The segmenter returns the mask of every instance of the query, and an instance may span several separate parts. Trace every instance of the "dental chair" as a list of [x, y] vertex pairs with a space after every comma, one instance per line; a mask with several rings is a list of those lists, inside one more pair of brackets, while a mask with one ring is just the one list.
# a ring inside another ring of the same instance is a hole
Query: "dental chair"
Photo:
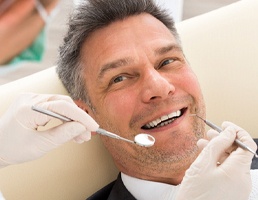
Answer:
[[[226, 120], [234, 122], [248, 131], [254, 138], [258, 138], [258, 24], [258, 0], [242, 0], [241, 1], [197, 17], [180, 22], [177, 26], [182, 42], [185, 54], [189, 62], [200, 81], [207, 107], [207, 119], [219, 125]], [[83, 200], [116, 178], [118, 171], [113, 163], [111, 158], [102, 144], [98, 136], [94, 136], [91, 141], [79, 145], [73, 142], [69, 142], [39, 159], [31, 162], [10, 166], [0, 170], [0, 190], [7, 200], [47, 200], [69, 200], [73, 199]], [[55, 72], [55, 66], [43, 71], [7, 84], [0, 86], [0, 116], [5, 112], [9, 105], [18, 94], [24, 92], [67, 94]]]

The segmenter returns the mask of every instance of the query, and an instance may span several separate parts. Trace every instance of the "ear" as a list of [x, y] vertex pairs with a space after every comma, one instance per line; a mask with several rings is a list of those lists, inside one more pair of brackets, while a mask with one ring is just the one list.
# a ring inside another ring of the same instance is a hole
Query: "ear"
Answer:
[[83, 110], [92, 117], [93, 117], [93, 113], [92, 110], [84, 101], [80, 100], [74, 100], [75, 104]]

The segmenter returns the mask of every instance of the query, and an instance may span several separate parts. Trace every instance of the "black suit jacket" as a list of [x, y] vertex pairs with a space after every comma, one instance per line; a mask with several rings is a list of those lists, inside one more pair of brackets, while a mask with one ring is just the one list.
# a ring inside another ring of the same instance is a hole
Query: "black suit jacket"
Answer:
[[121, 178], [121, 174], [119, 173], [117, 180], [112, 182], [88, 198], [86, 199], [89, 200], [136, 200], [126, 188], [123, 183]]
[[[114, 181], [103, 188], [96, 193], [91, 196], [92, 197], [87, 198], [87, 200], [136, 200], [130, 193], [126, 188], [123, 183], [121, 178], [121, 174], [119, 174], [117, 179], [118, 180]], [[256, 158], [254, 157], [252, 162], [251, 169], [258, 169], [258, 158]], [[258, 139], [254, 139], [257, 144], [258, 144]], [[257, 152], [258, 154], [258, 149]]]

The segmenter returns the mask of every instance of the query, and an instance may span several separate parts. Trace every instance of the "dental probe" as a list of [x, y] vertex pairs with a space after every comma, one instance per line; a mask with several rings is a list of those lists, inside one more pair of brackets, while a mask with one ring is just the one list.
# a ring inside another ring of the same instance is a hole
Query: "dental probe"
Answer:
[[[223, 131], [220, 127], [209, 121], [202, 118], [196, 114], [191, 114], [191, 116], [195, 116], [199, 118], [200, 119], [205, 122], [205, 124], [212, 128], [213, 129], [219, 132], [219, 133]], [[256, 152], [251, 149], [251, 148], [247, 146], [238, 139], [235, 139], [235, 143], [240, 147], [246, 150], [247, 150], [253, 154], [254, 154], [255, 157], [258, 158], [258, 156]]]
[[[152, 136], [148, 134], [144, 133], [137, 134], [134, 139], [134, 141], [132, 140], [127, 139], [103, 129], [99, 128], [95, 131], [95, 132], [99, 134], [107, 136], [113, 138], [122, 140], [127, 142], [136, 144], [140, 146], [146, 147], [150, 147], [154, 145], [155, 141], [155, 138]], [[48, 115], [66, 122], [68, 122], [75, 121], [71, 119], [62, 115], [39, 107], [33, 106], [32, 105], [32, 110], [36, 111], [40, 113]]]

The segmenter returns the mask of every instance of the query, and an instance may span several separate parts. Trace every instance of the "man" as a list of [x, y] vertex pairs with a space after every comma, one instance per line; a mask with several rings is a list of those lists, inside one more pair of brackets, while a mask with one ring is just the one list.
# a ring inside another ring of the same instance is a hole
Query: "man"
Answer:
[[[150, 148], [145, 148], [115, 140], [107, 137], [102, 137], [102, 141], [112, 156], [117, 167], [122, 173], [115, 184], [105, 188], [107, 198], [101, 193], [101, 200], [106, 198], [113, 199], [160, 199], [162, 194], [150, 189], [144, 190], [153, 183], [153, 187], [163, 189], [168, 185], [176, 186], [181, 183], [186, 171], [195, 160], [199, 153], [196, 143], [200, 138], [206, 138], [203, 122], [197, 118], [189, 116], [193, 113], [205, 118], [205, 106], [200, 87], [197, 79], [184, 56], [178, 35], [174, 26], [174, 22], [165, 11], [156, 6], [151, 0], [90, 0], [86, 3], [81, 5], [71, 19], [69, 29], [63, 45], [60, 49], [60, 58], [57, 71], [60, 78], [77, 105], [94, 118], [101, 127], [130, 139], [140, 132], [147, 132], [156, 138], [156, 144]], [[242, 132], [243, 130], [233, 124], [224, 124], [225, 132], [230, 133]], [[229, 156], [224, 152], [224, 160]], [[230, 148], [229, 154], [236, 148]], [[244, 194], [240, 199], [247, 199]], [[169, 188], [173, 191], [177, 192], [175, 188]], [[249, 141], [250, 145], [254, 147], [253, 143]], [[220, 199], [217, 195], [214, 199]]]

